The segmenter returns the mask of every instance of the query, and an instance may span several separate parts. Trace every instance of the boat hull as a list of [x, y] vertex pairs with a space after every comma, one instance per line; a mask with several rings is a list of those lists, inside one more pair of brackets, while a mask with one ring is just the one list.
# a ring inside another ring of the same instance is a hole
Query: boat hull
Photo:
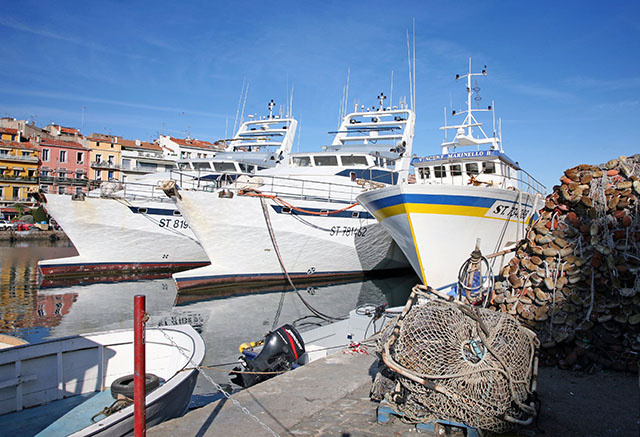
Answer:
[[[537, 217], [537, 212], [540, 207], [541, 197], [508, 189], [468, 186], [454, 186], [419, 184], [402, 184], [364, 193], [358, 196], [358, 201], [374, 215], [394, 239], [406, 256], [414, 269], [424, 283], [438, 289], [447, 288], [456, 283], [458, 271], [476, 245], [476, 240], [480, 238], [480, 249], [484, 255], [492, 254], [511, 246], [524, 237], [527, 224]], [[501, 257], [495, 266], [507, 261], [512, 254]]]
[[208, 259], [189, 227], [185, 219], [179, 215], [173, 203], [154, 200], [133, 200], [110, 198], [94, 198], [88, 197], [82, 201], [73, 201], [71, 196], [48, 194], [44, 207], [70, 238], [80, 255], [73, 257], [39, 261], [39, 267], [44, 277], [76, 276], [90, 274], [107, 274], [116, 272], [126, 280], [135, 275], [152, 272], [163, 272], [167, 274], [209, 264]]
[[359, 206], [334, 214], [325, 214], [320, 211], [336, 211], [347, 207], [349, 203], [331, 203], [324, 201], [290, 200], [299, 210], [284, 208], [272, 199], [237, 195], [231, 198], [221, 197], [217, 193], [182, 190], [176, 202], [179, 209], [189, 222], [212, 262], [210, 266], [174, 274], [178, 289], [182, 290], [232, 285], [243, 286], [259, 283], [287, 283], [283, 267], [295, 283], [361, 276], [367, 273], [408, 268], [408, 262], [390, 237], [371, 215]]
[[[108, 406], [114, 401], [109, 394], [104, 392], [116, 378], [133, 373], [133, 331], [125, 330], [62, 338], [29, 345], [20, 346], [0, 352], [0, 379], [5, 383], [0, 392], [0, 413], [13, 413], [0, 416], [0, 426], [11, 435], [20, 435], [38, 433], [53, 435], [91, 436], [95, 435], [114, 436], [130, 435], [133, 431], [134, 419], [134, 407], [130, 405], [93, 424], [91, 417], [102, 409], [94, 406], [84, 409], [81, 403], [75, 403], [76, 408], [50, 416], [47, 411], [58, 409], [57, 402], [75, 401], [78, 397], [98, 393], [100, 406]], [[204, 342], [191, 326], [185, 326], [146, 329], [146, 371], [158, 376], [163, 384], [146, 395], [146, 420], [149, 427], [168, 419], [182, 415], [187, 410], [196, 381], [198, 371], [193, 368], [201, 364], [205, 354]]]

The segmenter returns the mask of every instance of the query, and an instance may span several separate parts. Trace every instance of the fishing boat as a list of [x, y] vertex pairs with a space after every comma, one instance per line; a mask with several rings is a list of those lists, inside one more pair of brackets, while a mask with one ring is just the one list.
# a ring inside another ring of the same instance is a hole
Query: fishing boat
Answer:
[[[15, 347], [0, 351], [0, 428], [4, 435], [25, 435], [122, 436], [132, 432], [134, 423], [134, 408], [132, 403], [108, 415], [100, 414], [113, 405], [118, 392], [123, 394], [128, 390], [134, 363], [133, 330], [121, 330], [68, 337]], [[146, 367], [148, 384], [146, 399], [146, 412], [147, 428], [167, 419], [183, 415], [188, 408], [198, 373], [197, 367], [202, 363], [205, 353], [205, 344], [197, 332], [189, 325], [146, 329]]]
[[[416, 183], [404, 183], [361, 193], [356, 200], [373, 214], [400, 247], [423, 282], [436, 289], [453, 288], [458, 274], [458, 269], [473, 250], [479, 237], [479, 248], [484, 255], [499, 253], [508, 249], [525, 236], [526, 226], [537, 217], [537, 212], [543, 205], [544, 186], [504, 153], [500, 135], [495, 132], [495, 115], [493, 136], [488, 136], [474, 114], [480, 112], [493, 111], [493, 105], [482, 109], [472, 107], [472, 100], [479, 102], [477, 82], [472, 86], [472, 77], [486, 76], [486, 67], [479, 73], [472, 73], [470, 60], [469, 73], [455, 79], [466, 79], [467, 109], [459, 112], [453, 111], [453, 116], [464, 116], [464, 121], [458, 125], [444, 125], [445, 136], [441, 154], [413, 158], [412, 163], [415, 170]], [[497, 271], [494, 263], [508, 261], [510, 254], [492, 259], [493, 271]], [[451, 142], [446, 139], [447, 130], [455, 130], [455, 136]]]
[[173, 276], [180, 291], [231, 285], [245, 287], [257, 283], [311, 282], [331, 278], [360, 276], [364, 274], [408, 268], [407, 260], [374, 217], [356, 203], [355, 196], [373, 186], [388, 186], [407, 180], [414, 134], [415, 114], [406, 104], [395, 107], [384, 107], [382, 93], [379, 107], [360, 109], [344, 116], [331, 144], [326, 146], [318, 153], [290, 153], [285, 165], [263, 171], [251, 177], [240, 177], [232, 182], [215, 189], [202, 188], [194, 190], [176, 184], [166, 191], [190, 225], [211, 261], [209, 266], [177, 273]]
[[251, 174], [259, 170], [275, 166], [285, 158], [291, 149], [298, 122], [292, 118], [276, 116], [272, 114], [268, 117], [243, 122], [234, 137], [225, 141], [227, 147], [213, 158], [207, 159], [181, 160], [177, 162], [176, 169], [169, 172], [153, 173], [125, 183], [105, 181], [100, 188], [89, 193], [86, 197], [37, 193], [42, 205], [68, 235], [78, 252], [77, 256], [39, 261], [39, 268], [45, 279], [75, 276], [116, 273], [120, 279], [142, 278], [157, 272], [169, 273], [209, 264], [209, 260], [192, 231], [188, 222], [158, 186], [158, 182], [169, 179], [176, 180], [185, 187], [208, 188], [235, 178], [239, 174]]

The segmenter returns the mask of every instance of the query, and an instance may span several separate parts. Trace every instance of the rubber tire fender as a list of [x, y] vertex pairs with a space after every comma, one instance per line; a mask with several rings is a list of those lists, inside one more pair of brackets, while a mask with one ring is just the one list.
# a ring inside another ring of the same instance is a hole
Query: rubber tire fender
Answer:
[[[117, 399], [118, 395], [120, 394], [130, 399], [134, 399], [134, 374], [130, 374], [121, 377], [115, 380], [111, 385], [111, 393], [113, 398]], [[161, 385], [159, 377], [148, 372], [145, 376], [145, 389], [146, 395]]]

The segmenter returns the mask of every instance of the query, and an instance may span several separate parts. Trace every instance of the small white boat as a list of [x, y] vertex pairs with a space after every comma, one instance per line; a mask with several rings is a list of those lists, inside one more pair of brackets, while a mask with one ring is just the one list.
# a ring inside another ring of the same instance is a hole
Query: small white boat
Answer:
[[[112, 405], [115, 400], [111, 392], [111, 384], [118, 379], [133, 373], [134, 359], [133, 329], [75, 336], [9, 348], [0, 352], [0, 429], [3, 435], [26, 435], [119, 436], [131, 434], [134, 424], [134, 408], [133, 403], [107, 416], [99, 414], [104, 408]], [[203, 362], [206, 347], [199, 334], [189, 325], [146, 329], [146, 372], [159, 378], [160, 386], [146, 394], [146, 412], [147, 428], [167, 419], [183, 415], [188, 408], [198, 373], [197, 367]]]

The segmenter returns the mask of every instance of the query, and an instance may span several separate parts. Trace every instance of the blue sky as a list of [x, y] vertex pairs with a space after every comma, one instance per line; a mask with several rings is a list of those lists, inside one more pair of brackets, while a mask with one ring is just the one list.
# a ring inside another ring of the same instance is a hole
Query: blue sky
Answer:
[[640, 106], [640, 2], [603, 2], [393, 1], [165, 2], [131, 1], [72, 2], [23, 1], [5, 10], [0, 18], [0, 115], [33, 120], [40, 126], [53, 122], [80, 128], [85, 108], [84, 133], [98, 132], [151, 141], [162, 131], [175, 136], [214, 140], [231, 134], [243, 82], [249, 85], [245, 113], [265, 114], [270, 98], [283, 105], [293, 87], [293, 112], [300, 122], [300, 150], [316, 150], [331, 139], [325, 132], [335, 129], [347, 73], [350, 68], [349, 110], [356, 99], [363, 105], [374, 105], [381, 90], [389, 97], [392, 71], [394, 75], [393, 100], [409, 95], [406, 32], [416, 18], [416, 130], [414, 153], [423, 155], [439, 153], [444, 106], [462, 109], [465, 100], [464, 83], [454, 81], [455, 74], [466, 72], [469, 56], [478, 69], [487, 64], [489, 75], [479, 81], [483, 106], [495, 100], [496, 116], [501, 117], [505, 152], [551, 189], [564, 169], [582, 163], [600, 163], [623, 154], [640, 153], [638, 130]]

